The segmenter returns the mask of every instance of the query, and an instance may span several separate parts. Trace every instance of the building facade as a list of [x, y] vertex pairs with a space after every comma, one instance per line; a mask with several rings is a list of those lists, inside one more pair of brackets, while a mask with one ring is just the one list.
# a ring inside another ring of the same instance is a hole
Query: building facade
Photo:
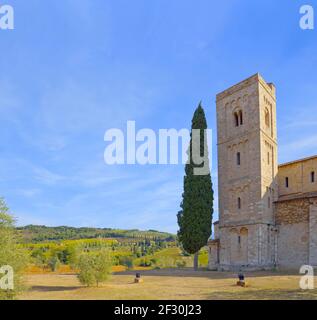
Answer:
[[250, 269], [295, 268], [304, 264], [317, 265], [317, 156], [281, 165], [278, 165], [278, 158], [275, 85], [267, 82], [257, 74], [218, 94], [216, 99], [217, 111], [218, 159], [219, 221], [214, 223], [214, 239], [208, 242], [209, 250], [209, 269], [216, 270]]

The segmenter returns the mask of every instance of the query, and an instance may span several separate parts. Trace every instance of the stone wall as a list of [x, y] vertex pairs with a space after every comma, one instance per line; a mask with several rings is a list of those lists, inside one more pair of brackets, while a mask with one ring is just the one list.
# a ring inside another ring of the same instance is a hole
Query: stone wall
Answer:
[[254, 268], [259, 269], [272, 267], [275, 263], [275, 252], [276, 234], [275, 227], [264, 224], [248, 224], [250, 225], [227, 227], [223, 227], [219, 229], [221, 242], [220, 243], [220, 255], [219, 260], [220, 270], [226, 270], [233, 269], [240, 266], [247, 268]]
[[[298, 195], [317, 191], [317, 157], [308, 158], [284, 164], [279, 166], [278, 177], [278, 183], [279, 197], [281, 198], [290, 195]], [[288, 178], [288, 188], [286, 182], [286, 178]], [[314, 175], [314, 179], [312, 182], [312, 173]]]
[[219, 265], [219, 240], [212, 240], [208, 242], [208, 251], [209, 249], [208, 256], [209, 256], [208, 261], [208, 269], [211, 270], [217, 270]]
[[303, 222], [308, 223], [309, 219], [309, 212], [310, 202], [308, 198], [304, 199], [296, 199], [285, 201], [278, 201], [275, 205], [275, 221], [276, 225], [281, 225], [294, 224]]
[[298, 268], [303, 265], [309, 263], [309, 226], [307, 222], [302, 222], [294, 224], [287, 224], [279, 226], [278, 245], [278, 258], [277, 262], [279, 267], [288, 269], [291, 268]]
[[309, 224], [311, 202], [309, 198], [304, 198], [278, 202], [275, 204], [276, 214], [276, 224], [278, 227], [278, 246], [277, 250], [278, 258], [277, 264], [282, 268], [298, 268], [303, 265], [309, 263]]
[[311, 199], [310, 211], [309, 224], [309, 264], [313, 266], [317, 266], [317, 200], [315, 199]]

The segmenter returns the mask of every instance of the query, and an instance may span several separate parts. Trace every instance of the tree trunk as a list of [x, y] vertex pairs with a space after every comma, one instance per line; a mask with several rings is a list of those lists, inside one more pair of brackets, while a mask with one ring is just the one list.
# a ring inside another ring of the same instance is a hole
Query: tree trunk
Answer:
[[194, 259], [194, 270], [197, 271], [198, 269], [198, 253], [199, 255], [198, 251], [196, 254], [195, 252]]

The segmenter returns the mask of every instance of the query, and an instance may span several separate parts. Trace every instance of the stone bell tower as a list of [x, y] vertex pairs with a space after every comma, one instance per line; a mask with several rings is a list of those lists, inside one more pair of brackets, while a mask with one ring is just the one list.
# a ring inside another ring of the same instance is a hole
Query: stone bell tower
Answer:
[[231, 269], [237, 267], [272, 267], [275, 263], [276, 234], [274, 224], [274, 213], [273, 202], [278, 198], [277, 181], [276, 177], [278, 169], [277, 156], [276, 107], [275, 89], [274, 85], [265, 81], [258, 73], [251, 77], [218, 94], [216, 99], [217, 109], [218, 157], [219, 193], [219, 222], [215, 224], [215, 233], [216, 239], [213, 246], [216, 251], [214, 264], [221, 269]]

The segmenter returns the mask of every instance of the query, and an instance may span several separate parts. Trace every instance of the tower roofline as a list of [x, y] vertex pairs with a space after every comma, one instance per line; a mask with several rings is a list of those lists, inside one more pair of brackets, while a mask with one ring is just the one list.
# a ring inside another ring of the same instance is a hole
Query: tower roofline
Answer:
[[243, 80], [236, 84], [221, 92], [216, 95], [216, 100], [217, 102], [228, 96], [229, 96], [238, 91], [256, 82], [260, 82], [264, 87], [271, 95], [275, 100], [275, 87], [273, 83], [267, 83], [262, 76], [258, 73], [255, 74]]

